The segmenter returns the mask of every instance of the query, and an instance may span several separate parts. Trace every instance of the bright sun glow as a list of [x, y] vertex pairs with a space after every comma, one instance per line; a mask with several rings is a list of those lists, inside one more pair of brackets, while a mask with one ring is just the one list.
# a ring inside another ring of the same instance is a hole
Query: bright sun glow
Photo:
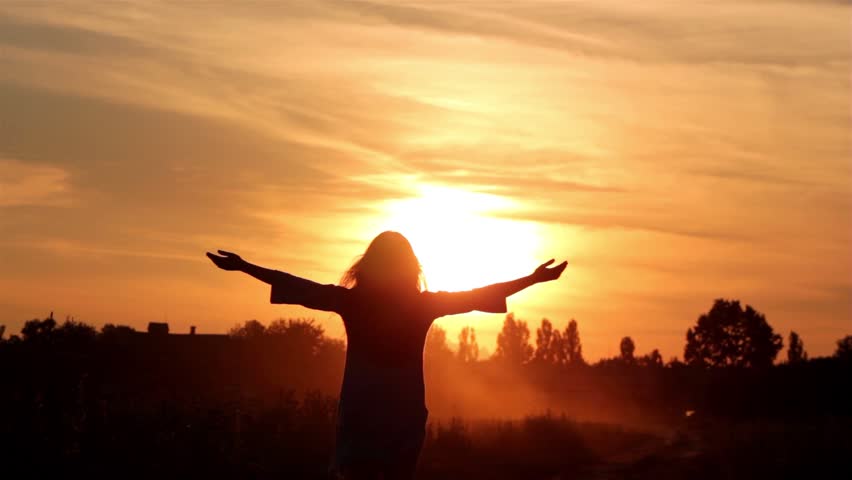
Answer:
[[539, 243], [536, 224], [506, 218], [518, 205], [510, 199], [496, 195], [432, 185], [421, 185], [416, 188], [419, 194], [411, 198], [388, 201], [383, 207], [386, 218], [381, 230], [397, 230], [409, 239], [422, 265], [429, 290], [463, 290], [511, 279], [531, 272], [541, 261], [537, 253]]

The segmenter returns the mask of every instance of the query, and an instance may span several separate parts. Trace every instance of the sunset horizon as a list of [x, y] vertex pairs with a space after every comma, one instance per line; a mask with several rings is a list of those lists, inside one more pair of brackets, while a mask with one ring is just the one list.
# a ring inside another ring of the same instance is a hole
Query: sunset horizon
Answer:
[[852, 444], [852, 0], [565, 0], [25, 1], [0, 1], [0, 364], [7, 366], [0, 388], [0, 461], [4, 478], [227, 478], [329, 480], [473, 480], [836, 478], [847, 470]]
[[[754, 307], [783, 338], [797, 331], [811, 357], [832, 356], [838, 340], [852, 332], [852, 163], [849, 3], [838, 1], [721, 2], [713, 4], [610, 2], [300, 2], [284, 5], [215, 3], [211, 9], [170, 2], [0, 4], [0, 285], [0, 322], [7, 337], [18, 334], [26, 321], [54, 314], [100, 327], [108, 322], [144, 330], [149, 322], [168, 322], [173, 333], [224, 333], [249, 319], [315, 318], [331, 338], [345, 338], [338, 315], [270, 302], [269, 286], [218, 273], [203, 254], [222, 248], [252, 261], [324, 284], [335, 284], [376, 234], [391, 229], [407, 236], [421, 262], [428, 290], [466, 290], [527, 275], [548, 258], [569, 261], [561, 280], [509, 298], [507, 308], [533, 332], [545, 317], [561, 330], [575, 318], [587, 361], [615, 357], [622, 337], [632, 337], [639, 355], [658, 349], [665, 360], [683, 358], [687, 330], [722, 297]], [[480, 346], [491, 354], [506, 315], [477, 313], [437, 320], [454, 345], [463, 326], [474, 327]]]

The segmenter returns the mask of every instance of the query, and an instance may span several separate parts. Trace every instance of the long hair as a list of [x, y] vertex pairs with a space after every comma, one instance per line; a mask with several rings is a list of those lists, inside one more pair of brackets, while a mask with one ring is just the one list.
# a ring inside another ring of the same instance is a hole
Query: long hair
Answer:
[[372, 240], [365, 252], [345, 273], [341, 279], [340, 284], [346, 287], [388, 288], [421, 291], [424, 285], [421, 266], [408, 240], [400, 233], [393, 231], [386, 231], [381, 233]]

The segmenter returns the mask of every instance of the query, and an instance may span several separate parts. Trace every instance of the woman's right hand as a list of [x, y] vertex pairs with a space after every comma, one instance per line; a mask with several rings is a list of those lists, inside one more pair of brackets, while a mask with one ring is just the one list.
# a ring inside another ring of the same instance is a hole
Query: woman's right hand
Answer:
[[238, 255], [234, 253], [221, 250], [218, 250], [219, 255], [208, 252], [206, 254], [216, 266], [224, 270], [230, 271], [241, 270], [243, 266], [246, 262]]

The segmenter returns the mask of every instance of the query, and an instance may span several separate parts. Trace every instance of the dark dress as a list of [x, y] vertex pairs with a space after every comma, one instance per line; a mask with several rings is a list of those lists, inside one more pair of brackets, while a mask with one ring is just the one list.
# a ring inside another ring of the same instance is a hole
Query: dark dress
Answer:
[[340, 469], [370, 465], [381, 471], [394, 471], [398, 477], [405, 478], [412, 474], [422, 444], [428, 412], [425, 405], [422, 353], [427, 332], [436, 318], [475, 310], [496, 313], [506, 313], [505, 295], [494, 286], [459, 292], [412, 292], [408, 294], [384, 295], [369, 294], [358, 287], [351, 289], [335, 285], [323, 285], [279, 271], [280, 277], [271, 287], [271, 303], [296, 304], [318, 310], [336, 312], [342, 317], [347, 335], [346, 362], [339, 404], [335, 462]]

